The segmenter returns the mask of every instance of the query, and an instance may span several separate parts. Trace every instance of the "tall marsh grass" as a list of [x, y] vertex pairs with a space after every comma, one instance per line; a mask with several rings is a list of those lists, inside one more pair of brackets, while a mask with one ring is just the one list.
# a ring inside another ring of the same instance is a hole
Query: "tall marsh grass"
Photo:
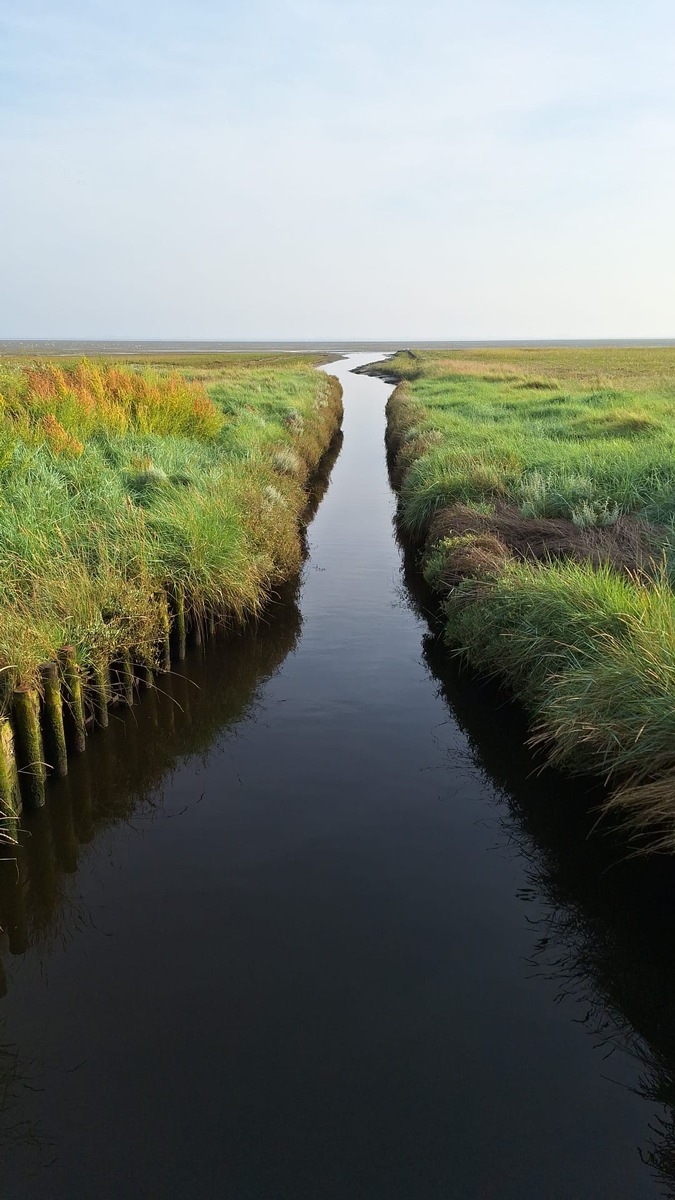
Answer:
[[11, 419], [16, 429], [39, 442], [42, 436], [56, 453], [81, 453], [83, 441], [98, 432], [123, 435], [131, 431], [203, 438], [217, 435], [225, 421], [203, 384], [188, 379], [179, 371], [161, 373], [150, 365], [138, 370], [83, 359], [69, 369], [47, 361], [0, 371], [0, 387], [3, 415]]
[[190, 363], [163, 366], [81, 362], [72, 364], [0, 362], [0, 716], [13, 685], [34, 681], [40, 664], [53, 658], [62, 645], [74, 645], [81, 666], [128, 650], [150, 659], [163, 621], [157, 596], [165, 589], [181, 587], [192, 611], [238, 619], [257, 612], [277, 583], [297, 569], [300, 561], [299, 519], [305, 500], [303, 483], [327, 447], [342, 417], [339, 385], [307, 362], [289, 357], [271, 363], [221, 360], [189, 379]]
[[604, 522], [621, 513], [637, 514], [654, 523], [672, 525], [675, 515], [675, 351], [567, 351], [549, 351], [553, 377], [528, 376], [533, 364], [541, 372], [543, 350], [532, 363], [526, 351], [511, 351], [506, 363], [489, 352], [474, 352], [472, 359], [435, 352], [421, 352], [414, 364], [417, 377], [410, 379], [411, 360], [404, 356], [370, 368], [406, 379], [390, 403], [389, 438], [395, 453], [402, 456], [405, 468], [402, 517], [410, 532], [421, 535], [436, 509], [455, 501], [506, 499], [519, 506], [525, 514]]
[[[613, 788], [608, 805], [621, 811], [642, 846], [675, 851], [675, 599], [672, 588], [675, 564], [675, 350], [518, 350], [422, 352], [413, 360], [406, 354], [370, 369], [402, 379], [388, 407], [388, 444], [393, 456], [402, 524], [411, 536], [423, 544], [438, 512], [460, 505], [478, 512], [498, 511], [523, 524], [518, 553], [489, 532], [426, 541], [424, 561], [428, 581], [444, 598], [446, 643], [482, 670], [500, 677], [525, 704], [532, 716], [534, 744], [545, 747], [550, 760], [571, 769], [598, 772]], [[626, 522], [636, 522], [657, 548], [646, 572], [618, 567], [580, 558], [578, 536], [570, 558], [560, 557], [561, 518], [573, 532], [595, 530], [610, 538], [615, 525], [626, 538]], [[557, 557], [522, 561], [528, 521], [538, 521], [537, 538], [550, 524]]]
[[576, 770], [600, 773], [615, 790], [613, 806], [626, 812], [633, 827], [655, 845], [654, 825], [662, 827], [658, 844], [675, 845], [675, 600], [667, 579], [633, 580], [605, 567], [595, 569], [568, 561], [545, 566], [511, 561], [495, 579], [481, 583], [462, 582], [444, 603], [447, 644], [459, 648], [475, 666], [502, 679], [523, 700], [533, 719], [533, 744], [546, 748], [551, 762]]

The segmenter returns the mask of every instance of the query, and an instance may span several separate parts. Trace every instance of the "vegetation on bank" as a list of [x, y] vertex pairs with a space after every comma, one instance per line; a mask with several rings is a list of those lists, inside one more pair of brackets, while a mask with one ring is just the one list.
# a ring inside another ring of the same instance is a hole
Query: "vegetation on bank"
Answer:
[[602, 774], [612, 786], [609, 804], [622, 812], [640, 841], [652, 848], [675, 848], [675, 442], [675, 349], [560, 349], [556, 348], [404, 353], [367, 369], [401, 380], [388, 405], [388, 437], [405, 531], [423, 546], [423, 569], [428, 582], [442, 596], [446, 642], [479, 668], [500, 677], [526, 705], [533, 719], [533, 739], [557, 764]]
[[84, 687], [89, 717], [101, 707], [101, 689], [108, 693], [110, 664], [140, 663], [147, 674], [166, 664], [170, 625], [179, 617], [198, 628], [215, 619], [237, 621], [258, 612], [277, 584], [299, 568], [301, 553], [299, 519], [307, 499], [303, 486], [337, 431], [342, 414], [339, 383], [315, 369], [316, 359], [292, 355], [272, 358], [238, 356], [165, 362], [41, 361], [0, 361], [0, 720], [10, 712], [18, 691], [41, 689], [45, 664], [57, 662], [62, 647], [73, 647], [75, 667]]

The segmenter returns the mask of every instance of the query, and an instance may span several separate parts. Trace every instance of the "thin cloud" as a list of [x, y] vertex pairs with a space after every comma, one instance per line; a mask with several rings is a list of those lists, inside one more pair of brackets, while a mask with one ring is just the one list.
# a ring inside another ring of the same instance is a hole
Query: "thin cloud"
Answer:
[[4, 336], [371, 337], [665, 336], [671, 332], [675, 251], [668, 218], [675, 199], [675, 91], [671, 45], [675, 14], [666, 4], [560, 4], [481, 0], [472, 6], [423, 0], [416, 4], [286, 0], [276, 4], [70, 3], [61, 8], [30, 1], [0, 17], [0, 149], [6, 177], [0, 192], [0, 221], [11, 234], [1, 252], [0, 330]]

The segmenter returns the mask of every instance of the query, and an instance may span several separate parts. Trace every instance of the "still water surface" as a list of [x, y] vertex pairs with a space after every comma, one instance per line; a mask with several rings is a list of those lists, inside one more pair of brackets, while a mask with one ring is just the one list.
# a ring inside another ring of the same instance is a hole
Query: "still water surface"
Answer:
[[372, 352], [333, 366], [345, 387], [344, 443], [310, 531], [304, 575], [256, 630], [193, 651], [184, 671], [125, 716], [116, 717], [28, 826], [17, 862], [0, 864], [0, 923], [5, 928], [0, 1019], [0, 1136], [3, 1194], [22, 1200], [175, 1197], [245, 1200], [544, 1200], [614, 1200], [674, 1195], [675, 1141], [670, 1113], [675, 1040], [672, 937], [673, 875], [667, 864], [616, 863], [616, 845], [608, 836], [590, 838], [586, 785], [533, 772], [518, 715], [502, 699], [451, 666], [438, 645], [395, 532], [383, 440], [387, 384], [349, 373]]

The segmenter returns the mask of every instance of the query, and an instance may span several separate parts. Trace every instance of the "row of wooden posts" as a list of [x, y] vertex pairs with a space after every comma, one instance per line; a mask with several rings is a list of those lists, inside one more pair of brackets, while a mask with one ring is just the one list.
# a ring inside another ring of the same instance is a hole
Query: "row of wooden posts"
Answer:
[[[183, 592], [177, 589], [160, 598], [161, 634], [151, 666], [145, 655], [122, 651], [113, 662], [102, 661], [81, 669], [72, 646], [62, 647], [55, 661], [46, 662], [40, 670], [40, 686], [18, 685], [13, 692], [8, 716], [0, 719], [0, 811], [11, 817], [19, 815], [23, 807], [40, 808], [46, 801], [46, 782], [50, 775], [63, 777], [68, 773], [68, 756], [85, 752], [88, 729], [94, 725], [107, 727], [112, 704], [133, 705], [138, 686], [154, 687], [154, 673], [170, 671], [172, 661], [182, 661], [186, 654], [188, 626], [194, 643], [201, 644], [204, 630], [202, 620], [187, 615]], [[210, 632], [215, 631], [214, 619], [209, 622]]]

